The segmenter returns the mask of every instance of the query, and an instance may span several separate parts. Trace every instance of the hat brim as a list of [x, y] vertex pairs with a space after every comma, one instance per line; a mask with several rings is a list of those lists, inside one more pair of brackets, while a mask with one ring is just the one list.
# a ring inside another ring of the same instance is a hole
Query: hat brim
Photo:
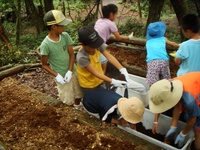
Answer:
[[70, 19], [65, 18], [64, 20], [59, 23], [56, 24], [58, 25], [65, 26], [69, 24], [69, 23], [73, 21]]
[[92, 43], [88, 44], [89, 47], [94, 48], [99, 48], [104, 42], [102, 38], [97, 34], [98, 38]]
[[[181, 81], [177, 80], [172, 80], [174, 81], [171, 81], [173, 85], [173, 92], [172, 90], [170, 97], [169, 95], [170, 99], [171, 100], [168, 100], [158, 105], [155, 105], [150, 99], [149, 102], [149, 108], [152, 113], [161, 113], [166, 111], [170, 109], [176, 105], [178, 103], [182, 96], [183, 90], [183, 86]], [[156, 92], [158, 92], [152, 88], [152, 90], [150, 87], [150, 93], [149, 97], [151, 98], [152, 94]], [[151, 86], [157, 86], [156, 83], [153, 85]]]
[[136, 114], [138, 113], [130, 113], [134, 111], [129, 109], [131, 109], [130, 106], [132, 105], [132, 101], [137, 101], [137, 103], [139, 103], [142, 107], [143, 105], [143, 109], [144, 109], [143, 102], [137, 98], [136, 97], [132, 97], [128, 99], [126, 98], [120, 98], [118, 101], [118, 109], [123, 118], [130, 123], [135, 124], [139, 122], [143, 119], [143, 114], [141, 115]]
[[[160, 27], [161, 28], [160, 32], [156, 36], [151, 36], [151, 35], [150, 36], [148, 30], [147, 30], [146, 38], [147, 40], [154, 39], [154, 38], [164, 37], [164, 35], [166, 31], [166, 26], [164, 22], [160, 21], [155, 23], [158, 24]], [[147, 29], [148, 29], [148, 28]]]

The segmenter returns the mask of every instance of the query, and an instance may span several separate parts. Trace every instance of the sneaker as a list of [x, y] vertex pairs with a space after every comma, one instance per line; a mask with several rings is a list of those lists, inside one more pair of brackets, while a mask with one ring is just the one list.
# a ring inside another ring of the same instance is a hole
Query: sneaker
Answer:
[[79, 110], [84, 112], [85, 111], [83, 105], [81, 101], [79, 105], [75, 105], [74, 103], [73, 107], [74, 105], [74, 109]]

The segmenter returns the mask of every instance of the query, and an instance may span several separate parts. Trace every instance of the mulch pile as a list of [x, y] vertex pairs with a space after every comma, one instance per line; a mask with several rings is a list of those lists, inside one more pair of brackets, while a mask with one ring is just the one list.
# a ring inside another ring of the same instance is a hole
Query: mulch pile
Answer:
[[119, 147], [122, 149], [137, 149], [137, 146], [130, 142], [123, 141], [110, 135], [106, 133], [79, 122], [77, 118], [81, 116], [80, 111], [79, 113], [71, 107], [65, 105], [61, 103], [54, 104], [47, 101], [43, 101], [38, 98], [38, 96], [45, 96], [45, 95], [23, 84], [12, 78], [6, 78], [0, 82], [0, 99], [1, 97], [0, 104], [0, 130], [0, 140], [5, 144], [8, 149], [19, 150], [36, 150], [40, 149], [45, 150], [59, 150], [70, 149], [74, 150], [81, 149], [119, 149]]

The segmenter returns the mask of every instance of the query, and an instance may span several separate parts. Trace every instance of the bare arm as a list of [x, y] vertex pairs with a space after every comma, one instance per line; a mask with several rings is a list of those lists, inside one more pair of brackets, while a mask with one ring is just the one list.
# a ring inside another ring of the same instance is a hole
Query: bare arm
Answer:
[[179, 44], [178, 44], [175, 42], [173, 42], [169, 40], [166, 38], [166, 43], [171, 46], [178, 48], [179, 48]]
[[102, 74], [97, 70], [90, 64], [84, 68], [88, 69], [87, 70], [95, 76], [98, 77], [98, 78], [108, 82], [112, 82], [112, 79], [108, 77], [103, 74]]
[[112, 118], [111, 123], [116, 124], [118, 124], [124, 127], [127, 127], [128, 123], [127, 121], [122, 118], [118, 119], [119, 120]]
[[73, 69], [75, 57], [73, 50], [73, 47], [72, 46], [68, 46], [68, 51], [70, 60], [69, 58], [69, 66], [68, 70], [72, 71]]
[[120, 32], [113, 32], [112, 34], [114, 35], [117, 40], [124, 40], [122, 39], [127, 40], [129, 39], [128, 36], [123, 36], [118, 33]]
[[42, 68], [46, 70], [47, 72], [56, 77], [57, 75], [57, 73], [51, 69], [49, 65], [48, 64], [48, 56], [42, 55], [41, 58], [42, 64]]
[[175, 105], [173, 110], [172, 119], [171, 126], [176, 127], [177, 127], [178, 122], [180, 115], [181, 110], [181, 106], [180, 101], [179, 103]]
[[196, 121], [196, 117], [194, 118], [190, 118], [187, 122], [186, 126], [185, 127], [182, 131], [182, 132], [185, 136], [188, 132], [194, 125]]
[[178, 58], [174, 58], [174, 60], [175, 64], [180, 65], [182, 62], [182, 60]]
[[154, 116], [154, 120], [152, 128], [152, 133], [155, 134], [158, 130], [158, 121], [160, 114], [155, 114]]

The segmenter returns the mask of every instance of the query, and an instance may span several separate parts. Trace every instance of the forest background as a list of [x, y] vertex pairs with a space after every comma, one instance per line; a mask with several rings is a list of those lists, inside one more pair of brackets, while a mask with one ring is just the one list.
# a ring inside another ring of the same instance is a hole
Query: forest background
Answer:
[[[101, 12], [101, 8], [104, 3], [109, 3], [109, 0], [38, 0], [1, 0], [0, 3], [0, 52], [0, 67], [10, 64], [15, 65], [19, 64], [34, 63], [38, 62], [38, 58], [33, 55], [48, 32], [45, 27], [43, 20], [43, 17], [46, 12], [53, 9], [60, 9], [66, 16], [73, 21], [65, 29], [75, 42], [75, 46], [79, 44], [77, 34], [80, 28], [88, 24], [93, 25], [98, 18], [102, 16]], [[119, 1], [111, 0], [120, 6], [117, 20], [115, 21], [121, 34], [127, 35], [134, 31], [134, 37], [145, 39], [145, 33], [147, 25], [151, 22], [162, 20], [166, 22], [167, 28], [166, 37], [175, 42], [179, 43], [185, 40], [180, 31], [180, 21], [183, 16], [188, 13], [194, 13], [200, 16], [200, 0], [125, 0]]]

